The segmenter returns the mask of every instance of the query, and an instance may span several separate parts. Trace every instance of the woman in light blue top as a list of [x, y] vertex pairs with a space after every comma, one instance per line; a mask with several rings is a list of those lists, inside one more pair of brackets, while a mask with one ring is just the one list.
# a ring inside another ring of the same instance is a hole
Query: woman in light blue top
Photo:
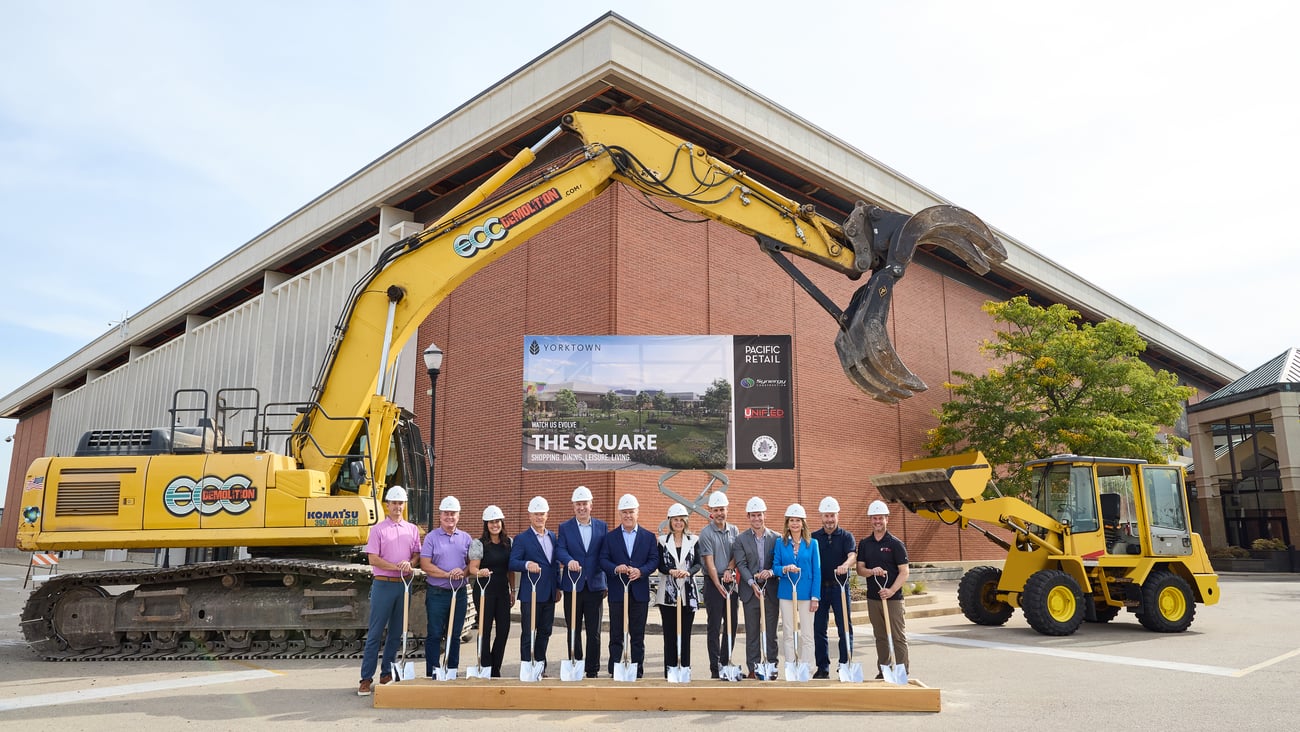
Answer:
[[[785, 514], [785, 524], [782, 539], [775, 544], [772, 566], [779, 582], [778, 594], [783, 632], [782, 645], [782, 657], [792, 661], [797, 658], [801, 661], [810, 662], [814, 661], [813, 617], [820, 599], [821, 578], [820, 555], [816, 541], [812, 539], [806, 520], [806, 511], [797, 503], [789, 506]], [[795, 653], [795, 623], [794, 614], [798, 611], [798, 654]], [[797, 595], [797, 609], [793, 600]]]

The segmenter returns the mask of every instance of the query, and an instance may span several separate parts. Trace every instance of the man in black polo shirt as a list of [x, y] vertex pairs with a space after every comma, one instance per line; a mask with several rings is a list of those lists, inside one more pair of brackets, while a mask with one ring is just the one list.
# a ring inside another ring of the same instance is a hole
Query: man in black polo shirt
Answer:
[[828, 496], [822, 500], [819, 508], [823, 527], [811, 535], [819, 549], [822, 572], [821, 600], [814, 614], [814, 640], [817, 668], [814, 679], [829, 679], [829, 658], [828, 629], [829, 613], [833, 611], [838, 629], [839, 641], [838, 663], [842, 665], [849, 662], [849, 639], [853, 632], [843, 613], [845, 602], [840, 599], [847, 594], [849, 570], [854, 569], [857, 555], [854, 535], [838, 525], [840, 507], [836, 498]]
[[[866, 578], [869, 614], [875, 638], [878, 666], [888, 666], [890, 662], [889, 635], [886, 634], [884, 612], [889, 612], [890, 631], [894, 647], [894, 664], [908, 668], [908, 644], [905, 625], [905, 607], [903, 589], [909, 575], [908, 560], [904, 543], [886, 530], [890, 511], [884, 501], [876, 500], [869, 505], [868, 516], [873, 531], [859, 542], [857, 556], [857, 573]], [[875, 677], [883, 679], [883, 672]]]

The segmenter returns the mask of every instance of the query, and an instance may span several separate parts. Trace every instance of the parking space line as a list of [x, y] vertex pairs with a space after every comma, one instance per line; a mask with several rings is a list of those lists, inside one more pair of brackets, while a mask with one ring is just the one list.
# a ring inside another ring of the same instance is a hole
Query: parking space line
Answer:
[[991, 649], [1093, 662], [1151, 668], [1217, 676], [1238, 677], [1249, 671], [1217, 666], [1108, 655], [1057, 648], [1047, 648], [928, 634], [909, 634], [909, 640], [920, 640], [938, 644]]
[[4, 711], [79, 702], [118, 696], [228, 683], [273, 677], [278, 675], [271, 671], [261, 670], [208, 675], [188, 678], [87, 689], [0, 700], [0, 711]]
[[1300, 647], [1289, 652], [1264, 661], [1241, 670], [1237, 675], [1244, 676], [1253, 672], [1300, 655]]

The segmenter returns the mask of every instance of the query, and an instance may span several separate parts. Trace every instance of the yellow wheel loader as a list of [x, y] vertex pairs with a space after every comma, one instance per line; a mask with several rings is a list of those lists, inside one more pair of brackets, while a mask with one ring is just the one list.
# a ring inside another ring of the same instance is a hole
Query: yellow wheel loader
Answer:
[[[919, 516], [978, 531], [1008, 551], [1003, 568], [980, 566], [967, 571], [959, 585], [959, 603], [964, 615], [975, 624], [997, 626], [1005, 624], [1018, 606], [1036, 632], [1060, 637], [1074, 633], [1084, 621], [1107, 623], [1124, 610], [1134, 613], [1143, 626], [1155, 632], [1182, 632], [1192, 624], [1197, 603], [1212, 605], [1219, 600], [1218, 581], [1199, 535], [1191, 531], [1183, 470], [1179, 465], [1154, 465], [1142, 460], [1060, 455], [1028, 463], [1032, 487], [1027, 499], [1006, 496], [984, 497], [992, 471], [981, 452], [904, 462], [902, 472], [875, 476], [871, 480], [886, 501], [897, 501]], [[994, 524], [1010, 534], [1009, 540], [973, 522]]]

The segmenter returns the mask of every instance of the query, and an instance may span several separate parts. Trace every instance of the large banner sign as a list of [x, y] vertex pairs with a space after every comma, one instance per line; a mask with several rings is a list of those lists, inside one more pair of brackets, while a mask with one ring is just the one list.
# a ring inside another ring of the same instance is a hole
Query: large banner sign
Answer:
[[525, 336], [523, 359], [523, 470], [730, 469], [793, 469], [791, 342], [790, 336], [710, 336]]

